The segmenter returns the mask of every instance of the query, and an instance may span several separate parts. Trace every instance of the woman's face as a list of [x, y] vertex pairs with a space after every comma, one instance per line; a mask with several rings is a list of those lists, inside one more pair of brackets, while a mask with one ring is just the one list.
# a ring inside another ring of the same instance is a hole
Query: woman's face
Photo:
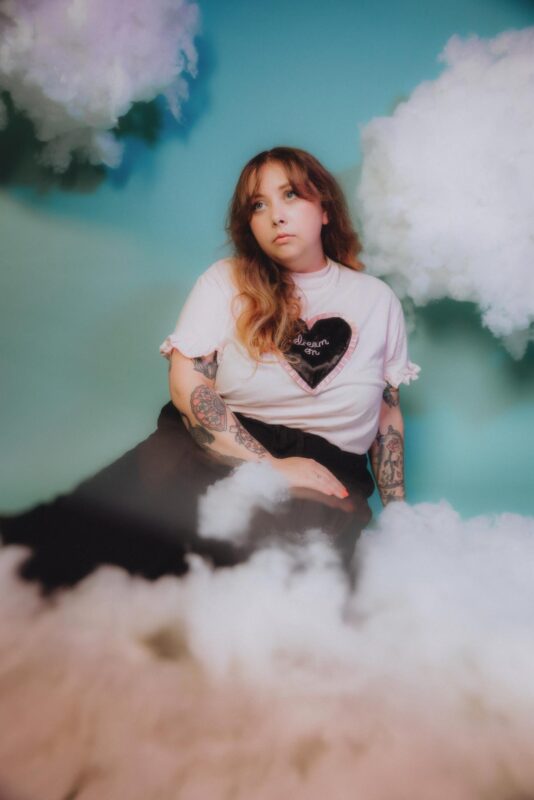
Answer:
[[290, 183], [283, 166], [277, 162], [268, 162], [262, 166], [258, 174], [259, 184], [256, 192], [251, 199], [253, 209], [250, 221], [250, 228], [259, 246], [271, 259], [289, 269], [300, 272], [314, 271], [324, 267], [326, 261], [322, 247], [321, 234], [322, 226], [328, 222], [327, 212], [323, 210], [319, 199], [306, 199], [296, 194]]

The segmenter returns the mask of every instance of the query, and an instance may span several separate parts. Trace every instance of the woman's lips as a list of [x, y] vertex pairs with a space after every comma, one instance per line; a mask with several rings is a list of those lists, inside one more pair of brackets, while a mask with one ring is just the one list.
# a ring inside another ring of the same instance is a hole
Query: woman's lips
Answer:
[[287, 234], [281, 234], [275, 238], [274, 242], [282, 242], [288, 240], [290, 237], [291, 239], [293, 235]]

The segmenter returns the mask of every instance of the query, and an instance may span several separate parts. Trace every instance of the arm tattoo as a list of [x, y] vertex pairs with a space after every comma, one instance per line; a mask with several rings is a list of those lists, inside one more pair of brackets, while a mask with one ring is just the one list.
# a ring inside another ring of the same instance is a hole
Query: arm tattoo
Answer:
[[399, 406], [399, 389], [394, 387], [388, 382], [386, 382], [386, 387], [383, 393], [383, 399], [386, 404], [391, 408]]
[[183, 420], [185, 427], [196, 443], [202, 447], [208, 448], [211, 443], [216, 439], [205, 427], [192, 425], [187, 415], [182, 412], [179, 412]]
[[230, 426], [230, 431], [235, 433], [235, 439], [237, 443], [242, 445], [247, 449], [263, 458], [267, 452], [265, 448], [255, 439], [251, 435], [236, 418], [236, 426]]
[[211, 454], [216, 459], [230, 465], [235, 466], [242, 463], [246, 460], [235, 456], [221, 453], [212, 446], [215, 441], [215, 437], [210, 431], [224, 432], [228, 429], [230, 433], [234, 433], [235, 441], [262, 459], [266, 456], [268, 451], [251, 435], [237, 419], [228, 428], [227, 406], [215, 390], [204, 384], [195, 387], [191, 395], [191, 408], [195, 418], [200, 424], [195, 426], [184, 413], [180, 412], [188, 431], [196, 443]]
[[199, 372], [205, 376], [208, 380], [215, 380], [218, 367], [217, 360], [217, 351], [214, 352], [208, 356], [196, 357], [192, 359], [194, 370]]
[[404, 500], [404, 446], [402, 434], [390, 424], [386, 433], [378, 432], [371, 450], [371, 461], [381, 499], [384, 505], [393, 500]]
[[218, 394], [210, 387], [204, 384], [195, 387], [190, 397], [191, 408], [195, 417], [202, 425], [211, 430], [220, 431], [225, 431], [227, 428], [227, 408], [224, 402]]

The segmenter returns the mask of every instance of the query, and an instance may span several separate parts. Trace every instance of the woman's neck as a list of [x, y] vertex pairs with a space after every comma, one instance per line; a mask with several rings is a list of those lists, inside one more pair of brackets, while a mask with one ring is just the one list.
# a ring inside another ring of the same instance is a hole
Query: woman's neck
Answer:
[[329, 262], [328, 258], [323, 252], [319, 256], [308, 260], [293, 264], [286, 264], [282, 265], [290, 272], [296, 274], [305, 274], [318, 272], [322, 270], [325, 270]]

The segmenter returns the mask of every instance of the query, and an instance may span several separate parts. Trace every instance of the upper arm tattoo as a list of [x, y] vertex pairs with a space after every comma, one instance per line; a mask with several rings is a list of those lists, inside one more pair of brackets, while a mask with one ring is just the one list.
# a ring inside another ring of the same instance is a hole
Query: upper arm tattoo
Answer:
[[225, 403], [217, 393], [210, 387], [202, 384], [195, 387], [191, 395], [190, 401], [193, 414], [203, 427], [217, 431], [223, 431], [227, 429], [227, 408]]
[[386, 386], [383, 392], [383, 399], [386, 404], [391, 408], [399, 406], [399, 388], [395, 388], [388, 382], [386, 382]]
[[217, 360], [217, 351], [214, 352], [206, 356], [192, 358], [194, 370], [202, 374], [210, 380], [215, 380], [218, 367]]

